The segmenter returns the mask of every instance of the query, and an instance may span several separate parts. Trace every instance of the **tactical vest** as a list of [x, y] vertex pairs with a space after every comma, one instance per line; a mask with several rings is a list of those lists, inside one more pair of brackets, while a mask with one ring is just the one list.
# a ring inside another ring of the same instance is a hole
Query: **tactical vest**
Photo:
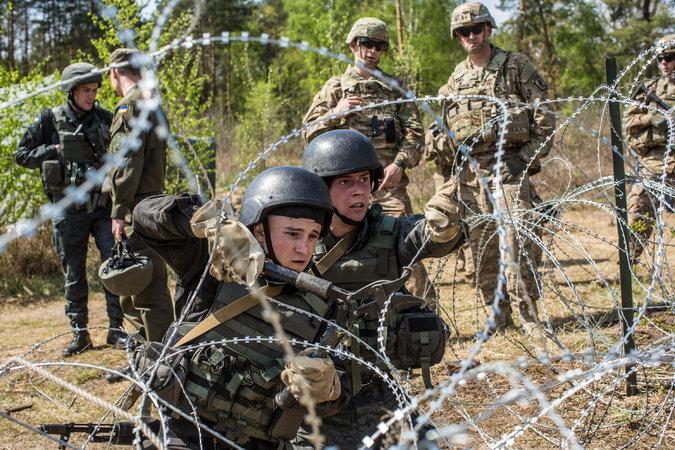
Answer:
[[[667, 122], [666, 121], [660, 129], [650, 123], [634, 136], [628, 135], [627, 140], [631, 147], [640, 155], [645, 155], [653, 150], [665, 150], [668, 144], [669, 134]], [[653, 93], [666, 104], [672, 108], [675, 104], [675, 86], [666, 79], [659, 79], [647, 86], [648, 91]], [[649, 110], [649, 115], [654, 114], [653, 110]], [[652, 103], [649, 106], [657, 106]]]
[[[360, 132], [368, 137], [371, 141], [381, 159], [389, 163], [394, 159], [397, 153], [397, 147], [401, 139], [401, 129], [397, 114], [399, 105], [394, 103], [372, 108], [368, 108], [346, 118], [348, 128]], [[364, 99], [363, 106], [397, 100], [400, 96], [389, 86], [377, 79], [359, 80], [348, 74], [344, 74], [339, 78], [343, 97], [358, 96]]]
[[[215, 424], [214, 429], [243, 447], [253, 437], [267, 441], [278, 442], [268, 434], [275, 410], [274, 396], [284, 387], [279, 376], [284, 367], [284, 354], [280, 345], [272, 342], [256, 341], [256, 337], [267, 337], [276, 335], [273, 327], [262, 318], [262, 306], [258, 305], [213, 328], [198, 339], [201, 343], [237, 337], [252, 339], [243, 344], [211, 345], [197, 349], [190, 361], [185, 388], [200, 417]], [[281, 316], [282, 326], [290, 339], [314, 341], [321, 325], [320, 321], [287, 309], [274, 306]], [[323, 317], [327, 311], [327, 305], [323, 300], [309, 293], [284, 294], [283, 292], [274, 299], [289, 305]], [[246, 288], [234, 283], [221, 283], [210, 312], [216, 311], [247, 294]]]
[[51, 116], [43, 114], [43, 120], [53, 120], [53, 126], [58, 135], [61, 148], [58, 160], [45, 161], [42, 168], [44, 188], [48, 194], [61, 193], [66, 186], [78, 186], [84, 182], [87, 171], [100, 163], [102, 157], [105, 152], [110, 141], [110, 132], [109, 125], [100, 120], [97, 111], [93, 111], [94, 117], [87, 121], [87, 126], [75, 128], [69, 120], [63, 107], [51, 109]]
[[[453, 76], [456, 82], [456, 90], [453, 94], [465, 96], [488, 96], [518, 102], [514, 104], [507, 103], [510, 113], [508, 118], [509, 122], [504, 131], [505, 146], [509, 147], [526, 142], [529, 138], [529, 125], [528, 111], [523, 109], [517, 112], [512, 112], [521, 107], [525, 100], [517, 91], [517, 86], [510, 86], [504, 81], [506, 71], [512, 68], [513, 60], [508, 57], [510, 53], [498, 49], [488, 65], [483, 69], [471, 69], [466, 66], [466, 62], [460, 63]], [[483, 98], [463, 98], [445, 103], [443, 112], [447, 127], [455, 132], [455, 140], [460, 144], [464, 143], [472, 148], [471, 154], [490, 153], [494, 152], [495, 144], [499, 137], [502, 115], [502, 111], [497, 103]], [[473, 143], [474, 138], [478, 140], [478, 144]]]

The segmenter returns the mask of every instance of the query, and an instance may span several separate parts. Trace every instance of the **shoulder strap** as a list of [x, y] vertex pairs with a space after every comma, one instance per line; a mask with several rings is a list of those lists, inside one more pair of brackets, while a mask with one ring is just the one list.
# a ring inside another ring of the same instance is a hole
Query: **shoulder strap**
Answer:
[[41, 113], [41, 121], [43, 140], [44, 144], [52, 144], [51, 140], [55, 129], [53, 114], [51, 108], [44, 108]]
[[346, 235], [319, 261], [315, 265], [320, 275], [322, 275], [339, 260], [354, 243], [358, 235], [358, 228], [356, 228]]
[[[178, 347], [187, 343], [201, 336], [219, 325], [248, 310], [257, 305], [260, 301], [260, 296], [249, 293], [210, 315], [197, 325], [173, 346]], [[269, 286], [261, 287], [260, 294], [271, 297], [278, 295], [282, 290], [285, 285]]]

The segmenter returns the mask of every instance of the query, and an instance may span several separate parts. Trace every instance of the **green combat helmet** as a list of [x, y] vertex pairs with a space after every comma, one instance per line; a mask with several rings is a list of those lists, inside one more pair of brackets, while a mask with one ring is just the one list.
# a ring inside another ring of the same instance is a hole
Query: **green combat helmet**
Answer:
[[451, 34], [453, 39], [457, 39], [456, 32], [457, 29], [479, 23], [485, 22], [489, 23], [492, 28], [497, 28], [496, 22], [485, 5], [479, 2], [468, 2], [462, 4], [455, 8], [451, 16]]
[[102, 263], [99, 269], [99, 277], [104, 287], [113, 294], [120, 296], [126, 296], [137, 295], [148, 287], [152, 280], [153, 272], [153, 265], [152, 260], [145, 256], [138, 255], [134, 255], [129, 246], [128, 240], [125, 237], [123, 242], [117, 242], [111, 252], [111, 257]]
[[[77, 86], [90, 83], [98, 83], [99, 87], [102, 85], [102, 77], [101, 73], [90, 73], [98, 68], [94, 65], [87, 63], [79, 62], [81, 63], [75, 63], [68, 66], [62, 71], [61, 82], [71, 80], [71, 81], [62, 85], [60, 89], [64, 94], [68, 94]], [[91, 74], [88, 76], [82, 76], [87, 74]]]
[[351, 44], [357, 37], [365, 37], [389, 43], [389, 34], [387, 25], [379, 19], [371, 17], [361, 17], [353, 25], [346, 39], [346, 44]]
[[675, 34], [669, 34], [662, 37], [657, 43], [660, 48], [660, 54], [675, 54]]

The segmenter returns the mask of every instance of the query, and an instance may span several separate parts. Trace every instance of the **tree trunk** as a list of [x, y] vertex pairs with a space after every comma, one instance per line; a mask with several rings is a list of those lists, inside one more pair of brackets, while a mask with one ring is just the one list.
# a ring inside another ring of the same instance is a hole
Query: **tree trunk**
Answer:
[[525, 34], [524, 30], [525, 26], [526, 17], [525, 12], [525, 0], [520, 0], [519, 11], [519, 18], [517, 36], [518, 34], [518, 50], [522, 53], [527, 53], [524, 36]]
[[537, 10], [541, 23], [545, 46], [546, 54], [548, 55], [547, 68], [549, 81], [551, 84], [551, 99], [557, 99], [557, 93], [558, 88], [557, 83], [557, 75], [556, 54], [554, 46], [550, 39], [549, 34], [548, 25], [545, 19], [545, 15], [543, 11], [542, 5], [540, 0], [537, 0]]
[[396, 10], [397, 31], [398, 37], [399, 55], [402, 62], [404, 58], [403, 40], [402, 37], [403, 32], [402, 27], [402, 17], [400, 0], [395, 0]]
[[8, 41], [8, 49], [7, 60], [8, 68], [10, 71], [14, 69], [14, 53], [15, 49], [14, 38], [14, 18], [13, 3], [10, 1], [8, 5], [7, 14], [8, 31], [7, 35]]
[[651, 20], [650, 4], [650, 0], [643, 0], [642, 7], [642, 19], [647, 22], [650, 22]]

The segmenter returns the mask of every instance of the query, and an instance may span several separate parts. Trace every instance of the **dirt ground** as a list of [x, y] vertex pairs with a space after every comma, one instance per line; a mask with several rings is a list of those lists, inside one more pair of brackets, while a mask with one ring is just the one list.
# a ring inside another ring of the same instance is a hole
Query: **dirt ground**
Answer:
[[[674, 402], [672, 365], [638, 366], [638, 395], [627, 397], [621, 369], [602, 371], [603, 355], [620, 339], [621, 331], [614, 306], [620, 302], [619, 284], [598, 284], [599, 272], [607, 276], [618, 270], [616, 250], [606, 242], [616, 242], [616, 224], [605, 211], [585, 210], [568, 210], [556, 232], [543, 266], [544, 300], [538, 305], [545, 329], [557, 339], [547, 339], [546, 348], [552, 360], [546, 361], [520, 328], [492, 336], [474, 356], [475, 366], [447, 397], [432, 417], [440, 429], [458, 423], [467, 431], [458, 442], [458, 447], [486, 448], [503, 440], [501, 445], [516, 448], [558, 448], [566, 430], [571, 430], [580, 445], [589, 448], [636, 448], [675, 448], [675, 427], [668, 425]], [[103, 378], [104, 371], [96, 367], [119, 367], [126, 363], [124, 352], [105, 345], [105, 329], [93, 329], [94, 350], [63, 361], [59, 353], [69, 341], [68, 327], [60, 295], [2, 298], [3, 323], [0, 329], [0, 365], [10, 357], [26, 355], [27, 361], [44, 363], [44, 368], [106, 401], [114, 402], [127, 387], [124, 383], [109, 385]], [[92, 404], [32, 372], [14, 370], [0, 378], [0, 411], [28, 424], [95, 421], [105, 414], [105, 409]], [[452, 256], [446, 261], [432, 261], [427, 264], [431, 276], [443, 268], [440, 288], [444, 317], [454, 330], [446, 356], [446, 364], [434, 367], [434, 385], [448, 380], [457, 369], [457, 361], [469, 356], [476, 343], [476, 332], [484, 326], [486, 310], [476, 299], [475, 286], [465, 280], [464, 273], [455, 271], [456, 258]], [[635, 334], [638, 351], [653, 348], [656, 342], [665, 338], [672, 342], [675, 320], [672, 309], [656, 307], [638, 320]], [[19, 449], [58, 448], [56, 444], [3, 417], [0, 421], [0, 448]], [[662, 286], [656, 285], [649, 303], [656, 306], [672, 301], [672, 270], [666, 266], [661, 271]], [[636, 305], [644, 304], [653, 269], [639, 268], [632, 282]], [[107, 326], [103, 295], [99, 292], [92, 295], [90, 310], [90, 326]], [[501, 396], [520, 388], [531, 389], [527, 395], [509, 399]], [[579, 369], [573, 380], [560, 379], [574, 369]], [[672, 260], [673, 249], [668, 244], [665, 261]], [[75, 445], [84, 443], [82, 436], [71, 438]], [[670, 245], [672, 237], [668, 227], [665, 240]], [[570, 355], [568, 360], [555, 359], [565, 352]], [[415, 386], [421, 386], [421, 376], [412, 379]], [[671, 227], [675, 219], [669, 215], [665, 221]], [[91, 366], [72, 367], [75, 362]], [[103, 448], [100, 443], [91, 448]]]

